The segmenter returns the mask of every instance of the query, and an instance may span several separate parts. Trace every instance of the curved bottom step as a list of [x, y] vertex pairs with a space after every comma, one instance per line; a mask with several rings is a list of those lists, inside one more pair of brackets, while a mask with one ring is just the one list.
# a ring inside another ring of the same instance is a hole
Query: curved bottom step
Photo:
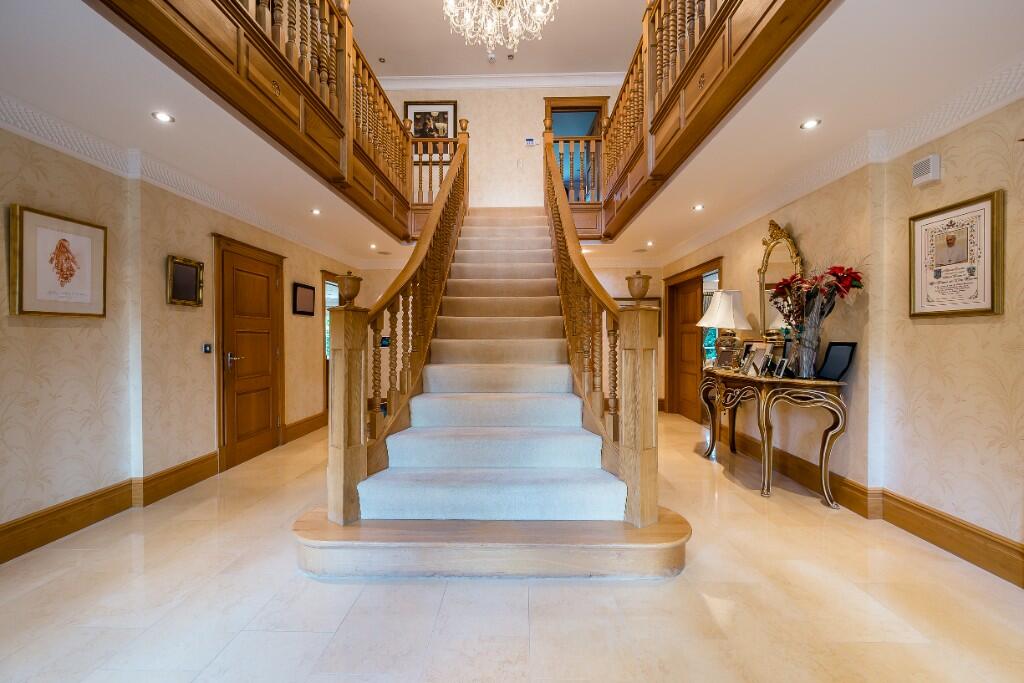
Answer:
[[625, 522], [576, 521], [361, 520], [345, 527], [328, 521], [324, 506], [306, 511], [292, 526], [298, 542], [299, 568], [315, 577], [426, 576], [586, 577], [656, 578], [677, 575], [685, 566], [685, 545], [691, 535], [691, 526], [681, 515], [662, 507], [656, 524], [639, 529]]

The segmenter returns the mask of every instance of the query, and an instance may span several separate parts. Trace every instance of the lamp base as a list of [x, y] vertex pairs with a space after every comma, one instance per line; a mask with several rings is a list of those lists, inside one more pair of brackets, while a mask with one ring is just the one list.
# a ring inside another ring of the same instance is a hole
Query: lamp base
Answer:
[[718, 335], [715, 345], [718, 362], [717, 365], [722, 368], [735, 368], [739, 367], [739, 350], [741, 346], [740, 342], [733, 330], [720, 329]]

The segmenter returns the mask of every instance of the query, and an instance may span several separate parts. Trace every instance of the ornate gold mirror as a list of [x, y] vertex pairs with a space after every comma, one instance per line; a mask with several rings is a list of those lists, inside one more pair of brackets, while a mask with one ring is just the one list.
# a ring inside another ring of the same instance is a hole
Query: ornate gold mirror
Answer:
[[793, 239], [787, 230], [771, 219], [768, 236], [762, 239], [764, 250], [761, 266], [758, 270], [758, 278], [760, 297], [760, 324], [762, 336], [768, 337], [768, 330], [780, 328], [779, 319], [773, 315], [776, 311], [769, 299], [771, 291], [777, 282], [796, 273], [802, 275], [803, 271], [802, 258]]

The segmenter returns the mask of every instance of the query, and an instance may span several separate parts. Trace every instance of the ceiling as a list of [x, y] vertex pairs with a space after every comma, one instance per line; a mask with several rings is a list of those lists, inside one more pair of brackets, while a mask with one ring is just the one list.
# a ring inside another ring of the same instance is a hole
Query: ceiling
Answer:
[[507, 59], [510, 50], [497, 48], [495, 64], [488, 63], [486, 47], [467, 46], [461, 36], [452, 34], [442, 10], [442, 0], [353, 0], [350, 9], [356, 40], [380, 77], [460, 75], [505, 75], [518, 74], [624, 72], [640, 38], [646, 0], [561, 0], [553, 21], [543, 28], [542, 40], [521, 42], [513, 62]]
[[[80, 0], [3, 0], [3, 20], [0, 25], [0, 93], [59, 120], [40, 127], [46, 131], [60, 130], [61, 142], [71, 139], [85, 149], [112, 147], [108, 157], [136, 150], [161, 168], [160, 177], [175, 179], [175, 189], [231, 213], [234, 206], [245, 210], [239, 217], [357, 267], [394, 267], [405, 262], [412, 248], [401, 245], [269, 141], [230, 114], [228, 110], [146, 50]], [[173, 125], [158, 125], [150, 114], [163, 109], [177, 117]], [[368, 247], [372, 242], [393, 256], [379, 256]], [[310, 214], [313, 207], [321, 208], [320, 216]], [[41, 118], [35, 114], [24, 117], [33, 122]]]
[[[1024, 94], [1024, 44], [1019, 27], [1024, 26], [1024, 3], [1019, 0], [988, 0], [973, 4], [965, 15], [963, 0], [836, 0], [774, 70], [666, 185], [614, 244], [590, 244], [588, 258], [594, 264], [663, 265], [871, 161], [881, 161], [906, 152]], [[820, 118], [824, 123], [815, 131], [801, 131], [798, 124], [809, 118]], [[649, 240], [656, 245], [645, 254], [636, 254]], [[706, 205], [702, 213], [691, 210], [697, 202]]]

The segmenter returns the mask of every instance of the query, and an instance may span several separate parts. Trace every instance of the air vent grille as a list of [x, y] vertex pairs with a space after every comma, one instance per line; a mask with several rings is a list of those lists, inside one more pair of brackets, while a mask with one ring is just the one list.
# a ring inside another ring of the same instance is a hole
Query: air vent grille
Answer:
[[941, 164], [939, 154], [932, 154], [915, 162], [912, 167], [912, 180], [914, 186], [922, 186], [937, 182], [941, 179]]

